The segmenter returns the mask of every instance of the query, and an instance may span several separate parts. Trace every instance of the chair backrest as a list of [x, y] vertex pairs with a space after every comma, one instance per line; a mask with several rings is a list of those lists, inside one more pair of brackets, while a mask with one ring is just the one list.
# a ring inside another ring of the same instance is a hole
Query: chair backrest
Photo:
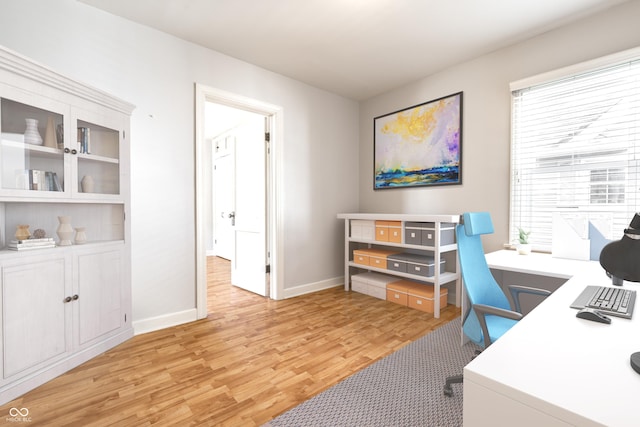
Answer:
[[[493, 233], [494, 229], [489, 212], [463, 213], [463, 223], [456, 226], [456, 234], [461, 272], [467, 294], [471, 304], [482, 304], [505, 309], [510, 309], [509, 301], [500, 287], [495, 280], [487, 264], [480, 235]], [[482, 330], [475, 314], [472, 309], [465, 320], [463, 329], [466, 335], [473, 341], [479, 344], [483, 344]]]

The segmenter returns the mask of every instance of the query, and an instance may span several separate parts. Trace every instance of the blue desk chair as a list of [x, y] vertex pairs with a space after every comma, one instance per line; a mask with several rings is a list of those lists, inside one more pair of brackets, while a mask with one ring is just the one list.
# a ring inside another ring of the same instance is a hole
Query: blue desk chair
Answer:
[[[463, 332], [472, 341], [482, 347], [486, 348], [505, 333], [519, 320], [523, 317], [521, 313], [520, 294], [525, 293], [546, 297], [551, 293], [546, 290], [510, 284], [509, 288], [514, 304], [513, 308], [501, 288], [495, 280], [487, 264], [485, 257], [481, 239], [481, 235], [494, 233], [494, 229], [489, 212], [463, 213], [462, 223], [456, 226], [456, 234], [461, 273], [467, 295], [471, 305], [471, 309], [465, 319], [463, 325]], [[463, 383], [462, 374], [446, 378], [444, 394], [448, 396], [453, 396], [452, 383]]]

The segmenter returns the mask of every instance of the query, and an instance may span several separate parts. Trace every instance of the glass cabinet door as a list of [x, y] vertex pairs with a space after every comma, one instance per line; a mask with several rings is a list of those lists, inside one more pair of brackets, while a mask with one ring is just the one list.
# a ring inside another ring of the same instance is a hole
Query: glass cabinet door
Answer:
[[120, 195], [120, 138], [121, 132], [117, 123], [104, 123], [98, 124], [94, 121], [83, 120], [77, 119], [77, 140], [75, 149], [78, 153], [74, 156], [76, 161], [76, 174], [74, 180], [77, 192], [88, 196], [92, 194], [97, 195]]
[[28, 194], [32, 196], [51, 197], [65, 192], [64, 144], [64, 115], [60, 112], [53, 111], [56, 105], [51, 105], [41, 108], [19, 102], [6, 98], [0, 98], [0, 190], [6, 194]]

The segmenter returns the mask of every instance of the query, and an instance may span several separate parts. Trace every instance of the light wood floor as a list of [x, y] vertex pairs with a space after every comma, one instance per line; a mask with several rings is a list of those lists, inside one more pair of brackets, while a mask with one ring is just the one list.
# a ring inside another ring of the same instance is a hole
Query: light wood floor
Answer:
[[258, 426], [458, 316], [460, 310], [451, 305], [444, 309], [440, 318], [391, 303], [339, 288], [281, 301], [269, 300], [229, 285], [228, 262], [212, 257], [209, 261], [209, 317], [200, 321], [138, 336], [11, 402], [0, 407], [0, 425], [8, 416], [10, 408], [28, 408], [31, 421], [28, 425], [127, 426], [173, 425]]

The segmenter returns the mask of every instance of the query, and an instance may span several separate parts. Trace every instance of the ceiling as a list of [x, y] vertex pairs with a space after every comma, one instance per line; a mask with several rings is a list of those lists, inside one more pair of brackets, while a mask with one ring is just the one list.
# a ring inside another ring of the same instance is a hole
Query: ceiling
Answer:
[[77, 0], [108, 12], [331, 92], [357, 100], [363, 100], [422, 78], [451, 66], [532, 37], [629, 0]]

